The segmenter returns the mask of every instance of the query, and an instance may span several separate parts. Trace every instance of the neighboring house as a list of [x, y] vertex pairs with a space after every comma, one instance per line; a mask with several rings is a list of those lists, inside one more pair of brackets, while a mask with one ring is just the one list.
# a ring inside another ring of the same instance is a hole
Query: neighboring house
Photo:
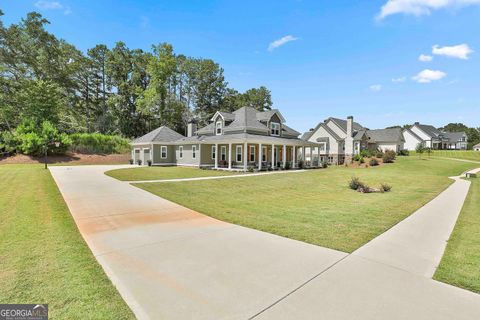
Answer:
[[208, 125], [198, 130], [193, 122], [188, 124], [188, 133], [186, 137], [166, 127], [161, 127], [137, 139], [132, 142], [132, 157], [136, 163], [139, 158], [144, 164], [149, 160], [155, 165], [174, 165], [246, 170], [251, 167], [261, 170], [270, 167], [284, 167], [289, 163], [293, 168], [297, 165], [301, 155], [305, 155], [304, 148], [315, 150], [317, 154], [315, 165], [319, 165], [318, 156], [320, 150], [317, 143], [308, 142], [298, 138], [300, 133], [287, 126], [284, 119], [278, 109], [262, 112], [249, 107], [243, 107], [231, 113], [223, 112], [216, 112]]
[[476, 151], [480, 151], [480, 143], [478, 144], [473, 146], [473, 150]]
[[430, 125], [420, 124], [419, 122], [415, 122], [411, 128], [403, 130], [403, 134], [405, 141], [405, 148], [409, 150], [415, 150], [418, 144], [421, 144], [425, 147], [437, 150], [445, 149], [448, 150], [467, 150], [467, 136], [465, 132], [443, 132]]
[[320, 156], [330, 163], [335, 164], [340, 164], [351, 161], [354, 155], [358, 154], [363, 150], [367, 149], [372, 150], [382, 150], [384, 151], [388, 149], [396, 151], [403, 149], [404, 139], [400, 128], [390, 129], [369, 130], [358, 123], [353, 121], [353, 117], [349, 116], [346, 120], [331, 117], [318, 124], [315, 128], [305, 133], [302, 137], [304, 140], [320, 144]]

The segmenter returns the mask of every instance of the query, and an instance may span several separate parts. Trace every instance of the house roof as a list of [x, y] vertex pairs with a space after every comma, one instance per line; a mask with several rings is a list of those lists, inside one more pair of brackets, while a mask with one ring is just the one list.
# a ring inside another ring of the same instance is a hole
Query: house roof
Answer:
[[282, 126], [282, 130], [286, 133], [293, 136], [298, 137], [300, 134], [301, 133], [288, 126], [284, 124]]
[[307, 141], [310, 139], [314, 132], [315, 132], [321, 127], [331, 135], [335, 140], [340, 141], [342, 140], [336, 133], [325, 124], [325, 122], [320, 122], [315, 128], [310, 130], [302, 135], [301, 139]]
[[269, 110], [261, 112], [257, 112], [257, 120], [262, 121], [267, 121], [275, 114], [277, 114], [282, 122], [282, 123], [286, 121], [285, 120], [281, 114], [278, 109], [271, 109], [273, 110]]
[[453, 142], [452, 143], [461, 141], [461, 139], [467, 134], [464, 132], [445, 132], [444, 131], [443, 136], [449, 140], [449, 142]]
[[235, 133], [227, 135], [218, 135], [208, 136], [206, 135], [189, 137], [185, 137], [172, 143], [179, 145], [178, 144], [198, 143], [202, 144], [223, 143], [245, 143], [243, 142], [258, 143], [272, 144], [299, 145], [297, 146], [308, 144], [313, 146], [317, 144], [311, 142], [307, 142], [298, 138], [284, 138], [275, 136], [259, 135], [247, 133]]
[[184, 136], [165, 126], [162, 126], [132, 141], [132, 143], [138, 144], [140, 143], [163, 142], [171, 142], [184, 138]]
[[[347, 120], [331, 117], [330, 117], [324, 121], [327, 122], [330, 120], [334, 122], [336, 124], [346, 133], [347, 131]], [[355, 131], [359, 131], [365, 129], [365, 128], [358, 123], [357, 122], [353, 122], [353, 130]]]
[[217, 111], [211, 119], [211, 121], [215, 121], [213, 120], [215, 119], [217, 114], [221, 115], [224, 120], [229, 121], [233, 121], [235, 117], [233, 113], [230, 113], [221, 111]]
[[431, 137], [437, 137], [442, 134], [441, 133], [441, 132], [433, 126], [432, 125], [428, 125], [417, 123], [413, 124], [423, 131], [428, 135]]
[[403, 133], [404, 132], [408, 132], [410, 134], [419, 141], [423, 141], [423, 139], [413, 132], [413, 131], [409, 129], [405, 129], [401, 132]]
[[404, 141], [402, 130], [401, 128], [391, 128], [387, 129], [383, 129], [369, 130], [366, 133], [370, 140], [370, 142], [391, 142]]
[[473, 146], [475, 148], [476, 147], [480, 147], [480, 143]]
[[361, 130], [354, 132], [353, 139], [355, 141], [361, 141], [363, 137], [368, 131], [366, 130]]

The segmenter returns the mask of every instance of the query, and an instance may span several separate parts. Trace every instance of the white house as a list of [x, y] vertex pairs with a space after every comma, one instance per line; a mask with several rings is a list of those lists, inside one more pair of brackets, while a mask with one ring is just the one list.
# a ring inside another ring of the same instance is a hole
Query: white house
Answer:
[[411, 128], [403, 130], [403, 134], [405, 142], [405, 148], [408, 150], [415, 150], [418, 144], [421, 144], [425, 147], [440, 150], [438, 149], [455, 150], [467, 150], [467, 136], [465, 132], [443, 132], [431, 125], [420, 124], [419, 122], [415, 122]]
[[473, 146], [473, 150], [476, 151], [480, 151], [480, 143], [478, 144]]

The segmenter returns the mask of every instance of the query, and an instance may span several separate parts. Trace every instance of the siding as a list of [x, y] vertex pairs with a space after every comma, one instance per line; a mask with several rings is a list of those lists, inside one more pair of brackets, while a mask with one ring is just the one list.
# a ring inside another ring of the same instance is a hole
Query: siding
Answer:
[[405, 139], [404, 148], [411, 151], [415, 150], [418, 143], [421, 143], [421, 141], [420, 141], [410, 133], [408, 131], [404, 131], [403, 133], [404, 141]]
[[167, 157], [164, 159], [161, 158], [161, 145], [154, 145], [153, 148], [154, 149], [153, 156], [153, 164], [175, 164], [175, 157], [174, 150], [175, 146], [170, 146], [172, 145], [167, 146]]
[[[195, 145], [183, 145], [183, 156], [184, 157], [180, 158], [180, 146], [175, 146], [175, 150], [174, 155], [175, 153], [176, 161], [177, 165], [194, 166], [199, 166], [200, 162], [201, 154], [205, 152], [204, 148], [206, 146], [202, 146], [201, 151], [198, 144], [193, 144]], [[196, 148], [196, 158], [193, 158], [193, 146], [197, 147]], [[210, 150], [206, 150], [207, 152]]]

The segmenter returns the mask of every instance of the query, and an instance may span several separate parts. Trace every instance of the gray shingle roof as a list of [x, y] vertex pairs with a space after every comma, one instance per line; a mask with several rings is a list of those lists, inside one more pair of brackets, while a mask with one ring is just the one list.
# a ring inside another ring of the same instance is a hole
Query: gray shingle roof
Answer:
[[418, 127], [427, 134], [432, 137], [438, 137], [441, 133], [440, 131], [433, 126], [432, 125], [428, 125], [416, 123], [414, 125]]
[[162, 126], [148, 133], [143, 136], [136, 139], [131, 142], [133, 143], [140, 143], [163, 142], [171, 142], [184, 138], [184, 136], [165, 126]]
[[[325, 129], [335, 140], [340, 141], [342, 140], [336, 133], [325, 124], [325, 122], [320, 122], [314, 129], [304, 133], [301, 138], [303, 140], [307, 141], [310, 139], [314, 132], [315, 132], [321, 127]], [[328, 120], [327, 118], [326, 122]]]
[[366, 133], [370, 140], [370, 142], [391, 142], [404, 141], [402, 130], [401, 128], [392, 128], [388, 129], [384, 129], [368, 130]]
[[268, 128], [257, 119], [257, 115], [258, 111], [256, 109], [249, 107], [243, 107], [234, 111], [235, 119], [228, 125], [224, 128], [224, 132], [233, 131], [237, 131], [247, 129], [253, 129], [261, 131], [268, 133]]
[[214, 123], [211, 123], [206, 126], [196, 131], [197, 134], [212, 134], [214, 133], [215, 125]]
[[[347, 129], [347, 120], [340, 119], [332, 117], [331, 117], [326, 120], [326, 121], [331, 120], [335, 123], [346, 133]], [[365, 128], [358, 123], [357, 122], [353, 122], [353, 130], [358, 131], [365, 129]]]
[[283, 123], [282, 128], [283, 132], [289, 135], [291, 135], [297, 137], [300, 135], [300, 132], [299, 132], [288, 126], [284, 124]]
[[258, 121], [267, 121], [276, 113], [278, 114], [282, 122], [283, 121], [284, 123], [285, 119], [283, 117], [280, 113], [278, 109], [271, 109], [273, 110], [269, 110], [261, 112], [257, 112], [256, 116]]
[[353, 136], [353, 140], [355, 141], [359, 141], [362, 140], [363, 136], [369, 131], [366, 130], [361, 130], [354, 132]]
[[405, 129], [401, 132], [403, 133], [404, 132], [408, 132], [419, 141], [423, 141], [423, 139], [413, 132], [413, 131], [409, 129]]
[[465, 132], [444, 132], [443, 134], [445, 138], [447, 138], [451, 143], [460, 142], [463, 137], [466, 136]]

